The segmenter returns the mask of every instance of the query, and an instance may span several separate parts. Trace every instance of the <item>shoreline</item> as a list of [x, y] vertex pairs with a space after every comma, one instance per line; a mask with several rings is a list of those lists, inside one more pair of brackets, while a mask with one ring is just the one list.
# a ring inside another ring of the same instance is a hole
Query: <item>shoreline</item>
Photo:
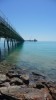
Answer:
[[6, 62], [6, 60], [4, 60], [4, 61], [0, 63], [0, 96], [1, 100], [8, 100], [9, 97], [9, 100], [56, 100], [56, 82], [50, 81], [47, 80], [46, 77], [40, 74], [34, 72], [28, 73], [27, 70], [19, 68], [16, 68], [16, 67], [15, 63], [14, 65]]

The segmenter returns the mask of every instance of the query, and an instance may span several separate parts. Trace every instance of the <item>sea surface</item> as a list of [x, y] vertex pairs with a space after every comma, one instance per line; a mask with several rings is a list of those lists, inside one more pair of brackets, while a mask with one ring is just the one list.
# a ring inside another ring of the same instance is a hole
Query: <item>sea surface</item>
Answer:
[[18, 44], [18, 46], [13, 45], [15, 46], [12, 47], [11, 45], [9, 51], [6, 43], [4, 48], [4, 42], [0, 40], [0, 61], [6, 59], [6, 61], [10, 61], [13, 65], [15, 63], [17, 66], [27, 70], [30, 72], [31, 70], [33, 72], [34, 70], [37, 74], [38, 73], [44, 74], [47, 78], [51, 80], [56, 81], [56, 42], [31, 42], [27, 41], [21, 44]]

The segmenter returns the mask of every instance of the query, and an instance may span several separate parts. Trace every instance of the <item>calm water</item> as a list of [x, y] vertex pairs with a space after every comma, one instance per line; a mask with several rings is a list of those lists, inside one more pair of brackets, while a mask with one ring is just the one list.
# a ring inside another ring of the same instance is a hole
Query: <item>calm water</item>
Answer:
[[12, 50], [12, 46], [9, 51], [8, 53], [8, 49], [6, 45], [5, 49], [2, 42], [0, 42], [0, 49], [1, 47], [0, 52], [0, 59], [5, 58], [6, 60], [11, 62], [12, 63], [17, 63], [15, 64], [24, 69], [26, 69], [30, 71], [34, 71], [40, 73], [41, 71], [41, 73], [46, 75], [47, 77], [48, 78], [49, 78], [56, 81], [56, 42], [24, 42], [24, 43], [20, 45], [16, 48], [14, 47]]

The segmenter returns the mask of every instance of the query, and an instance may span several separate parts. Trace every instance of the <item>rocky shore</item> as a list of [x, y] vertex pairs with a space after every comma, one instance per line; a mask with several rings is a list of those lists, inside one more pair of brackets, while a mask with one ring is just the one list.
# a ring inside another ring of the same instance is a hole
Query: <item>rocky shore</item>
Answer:
[[[28, 73], [27, 71], [20, 68], [16, 68], [16, 67], [14, 64], [12, 68], [11, 66], [13, 65], [6, 64], [2, 65], [4, 64], [0, 63], [0, 69], [1, 67], [1, 70], [3, 65], [3, 70], [4, 71], [0, 70], [0, 100], [56, 100], [56, 82], [54, 82], [46, 80], [46, 77], [40, 74], [34, 72]], [[10, 65], [10, 69], [9, 67]], [[7, 68], [9, 69], [6, 69]]]

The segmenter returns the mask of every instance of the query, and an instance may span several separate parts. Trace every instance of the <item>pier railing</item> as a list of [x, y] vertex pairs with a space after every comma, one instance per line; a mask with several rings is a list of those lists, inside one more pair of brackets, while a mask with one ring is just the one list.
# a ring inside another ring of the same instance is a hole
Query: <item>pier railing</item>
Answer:
[[[12, 35], [12, 38], [17, 39], [17, 40], [21, 40], [24, 41], [24, 39], [17, 33], [16, 29], [13, 27], [13, 25], [9, 22], [8, 18], [0, 11], [0, 23], [4, 24], [11, 31], [11, 34], [10, 34], [10, 32], [9, 32], [9, 35]], [[15, 36], [17, 36], [15, 37]], [[9, 37], [8, 38], [9, 38]], [[17, 37], [17, 38], [16, 38]]]

